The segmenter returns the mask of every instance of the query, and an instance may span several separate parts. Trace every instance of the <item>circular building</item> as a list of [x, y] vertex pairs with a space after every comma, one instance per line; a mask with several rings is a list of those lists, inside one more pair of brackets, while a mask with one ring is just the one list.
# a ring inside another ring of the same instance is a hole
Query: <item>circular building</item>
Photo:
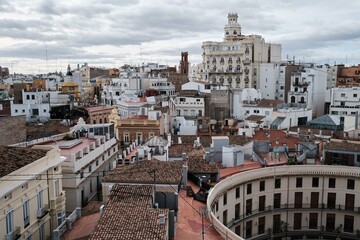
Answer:
[[360, 239], [360, 169], [355, 167], [334, 166], [326, 165], [303, 165], [301, 166], [280, 166], [257, 169], [237, 174], [227, 178], [216, 185], [210, 190], [207, 203], [208, 216], [215, 229], [226, 239], [352, 239]]

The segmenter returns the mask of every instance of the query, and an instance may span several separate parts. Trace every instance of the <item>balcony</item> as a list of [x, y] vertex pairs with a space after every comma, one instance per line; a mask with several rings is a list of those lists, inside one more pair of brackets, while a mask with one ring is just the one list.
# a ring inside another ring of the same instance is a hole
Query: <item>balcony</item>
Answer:
[[45, 205], [41, 208], [37, 210], [37, 218], [40, 219], [44, 217], [49, 211], [49, 208], [47, 204]]
[[250, 60], [246, 60], [242, 63], [245, 65], [247, 65], [251, 64], [251, 61]]
[[293, 83], [293, 86], [301, 87], [305, 87], [309, 86], [309, 83], [305, 82], [298, 82], [296, 83], [297, 82]]
[[19, 227], [15, 227], [14, 231], [12, 233], [6, 234], [5, 235], [5, 240], [15, 240], [20, 238], [21, 236], [21, 228]]

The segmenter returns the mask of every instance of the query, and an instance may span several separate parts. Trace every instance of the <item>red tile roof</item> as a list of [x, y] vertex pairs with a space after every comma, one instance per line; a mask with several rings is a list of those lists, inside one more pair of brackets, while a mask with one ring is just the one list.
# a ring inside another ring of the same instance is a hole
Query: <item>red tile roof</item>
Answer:
[[158, 220], [160, 214], [168, 215], [169, 209], [159, 209], [149, 208], [149, 202], [151, 205], [152, 197], [152, 186], [146, 185], [121, 185], [115, 184], [112, 189], [109, 202], [106, 205], [103, 213], [90, 239], [102, 239], [137, 240], [150, 239], [148, 240], [166, 239], [167, 233], [166, 224], [160, 224]]
[[16, 147], [12, 147], [0, 145], [0, 177], [6, 176], [12, 172], [17, 170], [43, 157], [47, 154], [48, 151], [39, 149], [26, 148]]
[[128, 165], [120, 166], [116, 168], [109, 172], [109, 174], [104, 177], [104, 182], [130, 183], [135, 183], [152, 184], [154, 181], [154, 169], [155, 171], [155, 179], [156, 183], [161, 184], [177, 184], [181, 181], [182, 173], [182, 169], [183, 161], [165, 161], [149, 160], [145, 160], [137, 163]]
[[[272, 148], [276, 146], [283, 146], [285, 143], [289, 148], [290, 149], [295, 149], [295, 145], [300, 143], [304, 141], [300, 138], [289, 135], [285, 132], [281, 130], [255, 130], [255, 133], [252, 138], [253, 141], [263, 141], [270, 142]], [[276, 142], [277, 141], [280, 143], [276, 144]]]

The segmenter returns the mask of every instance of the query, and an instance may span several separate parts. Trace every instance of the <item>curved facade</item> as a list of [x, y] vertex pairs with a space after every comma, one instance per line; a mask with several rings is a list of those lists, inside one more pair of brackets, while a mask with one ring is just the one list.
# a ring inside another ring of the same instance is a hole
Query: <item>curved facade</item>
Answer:
[[338, 239], [360, 239], [360, 169], [353, 167], [314, 165], [305, 166], [282, 166], [258, 169], [241, 173], [230, 177], [217, 184], [209, 193], [207, 204], [209, 218], [216, 230], [226, 239]]

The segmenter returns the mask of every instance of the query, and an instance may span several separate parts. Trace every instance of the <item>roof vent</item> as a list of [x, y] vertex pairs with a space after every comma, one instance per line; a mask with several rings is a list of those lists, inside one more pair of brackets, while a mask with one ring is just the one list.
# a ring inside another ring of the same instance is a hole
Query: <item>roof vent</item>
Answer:
[[159, 214], [159, 224], [161, 225], [165, 224], [165, 214]]

